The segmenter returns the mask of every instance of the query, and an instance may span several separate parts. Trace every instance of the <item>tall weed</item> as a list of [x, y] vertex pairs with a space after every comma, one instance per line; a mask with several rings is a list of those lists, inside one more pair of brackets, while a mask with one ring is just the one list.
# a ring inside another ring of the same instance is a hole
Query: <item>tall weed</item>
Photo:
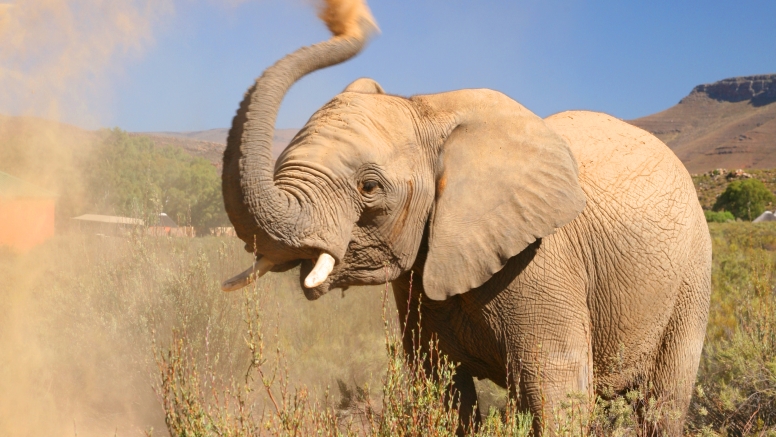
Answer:
[[[313, 435], [336, 436], [455, 436], [460, 431], [458, 409], [446, 406], [456, 396], [451, 387], [456, 366], [438, 351], [437, 343], [432, 340], [426, 352], [419, 346], [413, 354], [405, 355], [397, 328], [390, 321], [387, 311], [387, 285], [383, 295], [384, 346], [388, 361], [382, 381], [380, 402], [374, 402], [370, 386], [351, 388], [343, 383], [339, 384], [341, 395], [339, 402], [332, 402], [328, 392], [322, 399], [311, 398], [306, 386], [294, 384], [288, 376], [287, 358], [276, 341], [269, 350], [264, 330], [266, 313], [262, 302], [269, 291], [265, 281], [261, 281], [245, 294], [246, 345], [252, 356], [244, 379], [220, 380], [212, 367], [200, 367], [191, 357], [194, 352], [184, 337], [176, 336], [169, 347], [159, 349], [156, 356], [160, 376], [158, 391], [164, 405], [168, 430], [172, 436], [304, 436]], [[531, 432], [532, 419], [530, 414], [519, 413], [513, 400], [506, 405], [505, 418], [493, 409], [478, 430], [468, 429], [465, 434], [475, 436], [506, 436], [525, 437]]]

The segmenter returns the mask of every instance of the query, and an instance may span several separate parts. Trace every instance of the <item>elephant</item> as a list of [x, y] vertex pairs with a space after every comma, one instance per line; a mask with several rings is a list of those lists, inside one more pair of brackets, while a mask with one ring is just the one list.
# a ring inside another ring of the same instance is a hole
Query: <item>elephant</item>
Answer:
[[[326, 21], [334, 35], [330, 40], [297, 50], [266, 70], [245, 95], [232, 124], [224, 154], [222, 179], [225, 208], [239, 238], [256, 258], [252, 267], [222, 284], [225, 291], [241, 288], [268, 271], [284, 271], [299, 265], [301, 287], [307, 299], [315, 300], [332, 289], [391, 283], [401, 323], [421, 327], [422, 344], [435, 337], [441, 351], [457, 364], [453, 385], [462, 417], [477, 417], [474, 378], [488, 379], [509, 390], [523, 409], [533, 413], [536, 433], [552, 428], [554, 413], [571, 393], [581, 393], [588, 400], [639, 387], [674, 406], [676, 413], [658, 423], [659, 432], [680, 435], [691, 398], [705, 335], [711, 285], [711, 245], [709, 231], [690, 176], [673, 152], [653, 135], [606, 114], [584, 111], [563, 112], [543, 119], [499, 91], [470, 89], [408, 97], [387, 94], [375, 80], [360, 78], [314, 113], [273, 165], [271, 149], [276, 114], [286, 90], [303, 75], [354, 57], [378, 29], [364, 3], [338, 24]], [[415, 330], [405, 328], [404, 349], [411, 355]]]

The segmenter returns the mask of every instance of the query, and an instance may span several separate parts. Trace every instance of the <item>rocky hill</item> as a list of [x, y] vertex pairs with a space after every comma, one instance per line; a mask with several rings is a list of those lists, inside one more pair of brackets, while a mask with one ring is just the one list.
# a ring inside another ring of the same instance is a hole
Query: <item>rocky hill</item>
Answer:
[[692, 173], [702, 173], [718, 168], [752, 168], [763, 169], [776, 167], [776, 74], [732, 78], [698, 86], [676, 105], [664, 111], [634, 120], [629, 122], [654, 134], [669, 145]]

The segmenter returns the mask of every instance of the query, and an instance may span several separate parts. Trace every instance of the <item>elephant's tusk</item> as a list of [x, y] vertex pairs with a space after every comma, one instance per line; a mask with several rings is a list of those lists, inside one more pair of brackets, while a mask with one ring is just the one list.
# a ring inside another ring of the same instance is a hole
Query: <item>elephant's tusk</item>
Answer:
[[261, 277], [272, 268], [274, 264], [262, 257], [249, 268], [241, 273], [223, 282], [221, 286], [222, 290], [226, 292], [237, 290], [249, 285], [256, 279]]
[[333, 269], [336, 260], [330, 255], [324, 252], [319, 257], [314, 267], [305, 279], [304, 284], [306, 288], [315, 288], [324, 282]]

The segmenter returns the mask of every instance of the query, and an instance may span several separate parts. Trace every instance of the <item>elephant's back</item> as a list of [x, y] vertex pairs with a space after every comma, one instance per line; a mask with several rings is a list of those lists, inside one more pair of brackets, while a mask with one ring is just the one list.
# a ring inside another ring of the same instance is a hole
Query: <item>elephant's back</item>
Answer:
[[650, 133], [606, 114], [586, 111], [568, 111], [548, 117], [545, 122], [567, 141], [578, 163], [580, 184], [595, 208], [617, 207], [617, 212], [639, 214], [646, 219], [651, 217], [661, 222], [667, 219], [677, 224], [694, 222], [703, 216], [691, 178], [683, 164], [667, 146]]

